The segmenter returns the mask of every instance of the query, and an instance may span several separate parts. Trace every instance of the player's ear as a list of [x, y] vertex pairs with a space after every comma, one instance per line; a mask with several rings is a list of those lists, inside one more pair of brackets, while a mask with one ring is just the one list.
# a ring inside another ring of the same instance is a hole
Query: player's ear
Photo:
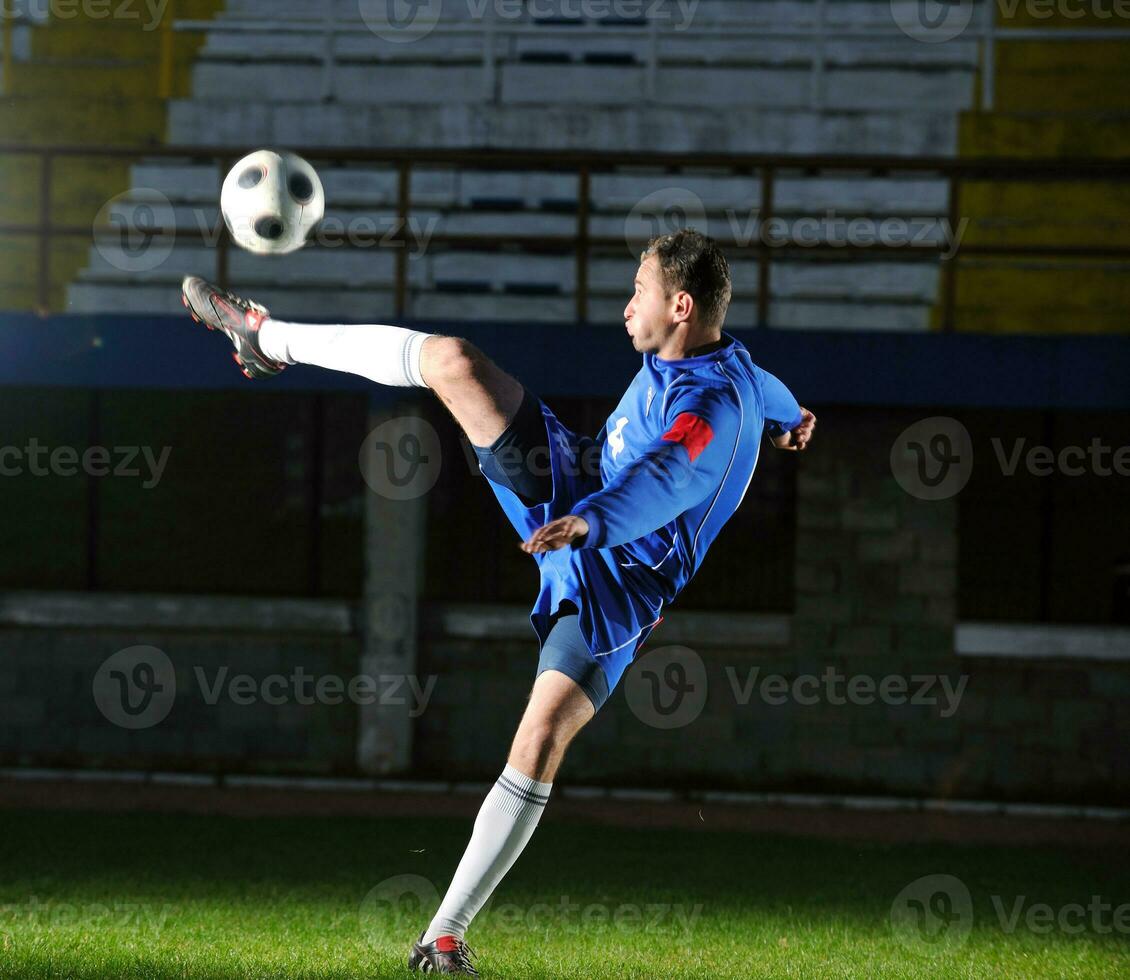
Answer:
[[676, 320], [681, 322], [689, 320], [694, 310], [694, 300], [690, 293], [684, 290], [681, 290], [675, 293], [674, 302], [674, 316]]

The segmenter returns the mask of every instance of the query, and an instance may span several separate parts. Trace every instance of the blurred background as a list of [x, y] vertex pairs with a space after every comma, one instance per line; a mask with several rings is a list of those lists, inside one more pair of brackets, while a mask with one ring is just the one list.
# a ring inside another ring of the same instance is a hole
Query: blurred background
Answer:
[[[4, 0], [0, 169], [0, 762], [7, 776], [69, 772], [416, 780], [493, 780], [522, 709], [537, 660], [528, 614], [537, 576], [438, 401], [299, 366], [269, 384], [244, 381], [223, 343], [184, 316], [178, 286], [186, 273], [212, 278], [292, 319], [403, 323], [470, 337], [553, 406], [571, 428], [594, 436], [639, 364], [621, 329], [639, 249], [651, 235], [690, 225], [715, 236], [730, 259], [735, 293], [726, 326], [820, 418], [815, 445], [802, 457], [765, 451], [743, 506], [608, 706], [569, 752], [563, 783], [830, 801], [871, 799], [1130, 807], [1130, 319], [1130, 22], [1119, 4], [872, 0], [355, 0], [298, 4], [283, 0]], [[231, 245], [218, 213], [219, 185], [234, 161], [258, 146], [286, 147], [310, 159], [325, 182], [328, 215], [313, 243], [289, 257], [258, 258]], [[356, 677], [375, 679], [375, 698], [347, 686]]]

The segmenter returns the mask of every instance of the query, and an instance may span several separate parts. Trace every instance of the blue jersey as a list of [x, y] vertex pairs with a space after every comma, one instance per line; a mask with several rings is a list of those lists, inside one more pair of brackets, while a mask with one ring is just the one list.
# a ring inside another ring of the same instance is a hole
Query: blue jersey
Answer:
[[[642, 366], [595, 440], [576, 436], [542, 403], [550, 441], [555, 496], [550, 503], [528, 508], [509, 490], [496, 486], [495, 491], [512, 522], [524, 537], [549, 520], [571, 513], [586, 519], [590, 532], [567, 548], [537, 556], [542, 585], [531, 619], [543, 643], [552, 614], [564, 598], [579, 606], [581, 630], [594, 656], [629, 663], [668, 605], [695, 573], [720, 530], [741, 503], [754, 472], [764, 431], [775, 437], [801, 424], [799, 403], [777, 378], [755, 365], [744, 345], [725, 332], [721, 348], [699, 356], [669, 362], [645, 353]], [[599, 447], [599, 474], [585, 473], [581, 460]]]

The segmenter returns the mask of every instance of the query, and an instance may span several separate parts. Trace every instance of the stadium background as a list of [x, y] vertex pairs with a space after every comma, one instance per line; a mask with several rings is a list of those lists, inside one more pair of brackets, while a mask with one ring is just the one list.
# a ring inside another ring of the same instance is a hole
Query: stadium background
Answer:
[[[1114, 807], [1130, 804], [1130, 555], [1125, 446], [1130, 446], [1127, 262], [1130, 258], [1127, 20], [1101, 4], [1066, 13], [956, 4], [938, 25], [917, 20], [913, 3], [809, 1], [677, 4], [520, 4], [416, 3], [404, 22], [379, 17], [383, 4], [172, 0], [157, 18], [144, 6], [5, 3], [0, 208], [0, 424], [24, 471], [0, 479], [0, 761], [6, 772], [109, 771], [492, 780], [528, 693], [535, 652], [526, 616], [535, 578], [442, 411], [430, 400], [299, 367], [272, 384], [246, 384], [217, 341], [182, 315], [177, 286], [185, 273], [216, 277], [292, 318], [416, 323], [471, 337], [551, 403], [572, 427], [594, 435], [637, 363], [618, 330], [638, 246], [651, 232], [697, 224], [725, 243], [736, 278], [728, 327], [821, 418], [817, 442], [803, 457], [764, 452], [744, 506], [651, 644], [688, 646], [704, 668], [706, 702], [692, 723], [663, 729], [618, 695], [571, 750], [561, 781], [580, 785], [1046, 803]], [[258, 145], [282, 145], [308, 156], [322, 174], [337, 235], [286, 259], [255, 259], [216, 237], [218, 185], [231, 162]], [[432, 700], [416, 718], [402, 706], [207, 704], [192, 680], [194, 667], [263, 677], [301, 666], [311, 674], [407, 673], [438, 678]], [[755, 667], [767, 674], [967, 677], [959, 709], [945, 717], [939, 705], [739, 702], [730, 681]], [[111, 723], [90, 695], [100, 664], [138, 644], [161, 649], [176, 669], [176, 702], [160, 724], [134, 729]], [[907, 428], [929, 418], [940, 433], [968, 432], [964, 488], [939, 499], [896, 478]], [[31, 469], [31, 441], [46, 447], [169, 448], [161, 480]], [[379, 425], [387, 446], [408, 436], [437, 440], [417, 493], [390, 492], [370, 433]], [[1108, 446], [1105, 472], [1023, 463], [1009, 476], [997, 454], [1092, 444]], [[775, 241], [750, 232], [756, 219], [779, 221]]]

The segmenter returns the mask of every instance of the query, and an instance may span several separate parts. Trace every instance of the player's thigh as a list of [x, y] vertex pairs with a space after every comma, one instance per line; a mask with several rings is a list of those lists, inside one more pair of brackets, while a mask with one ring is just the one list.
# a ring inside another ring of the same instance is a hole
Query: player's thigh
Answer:
[[524, 712], [512, 745], [509, 762], [533, 778], [543, 781], [551, 781], [572, 739], [594, 716], [595, 710], [589, 697], [575, 680], [563, 673], [550, 669], [539, 674], [535, 680], [529, 701]]
[[421, 369], [424, 379], [451, 413], [474, 446], [488, 446], [500, 436], [514, 417], [522, 401], [524, 390], [520, 382], [504, 371], [472, 343], [462, 338], [433, 335], [421, 347]]

